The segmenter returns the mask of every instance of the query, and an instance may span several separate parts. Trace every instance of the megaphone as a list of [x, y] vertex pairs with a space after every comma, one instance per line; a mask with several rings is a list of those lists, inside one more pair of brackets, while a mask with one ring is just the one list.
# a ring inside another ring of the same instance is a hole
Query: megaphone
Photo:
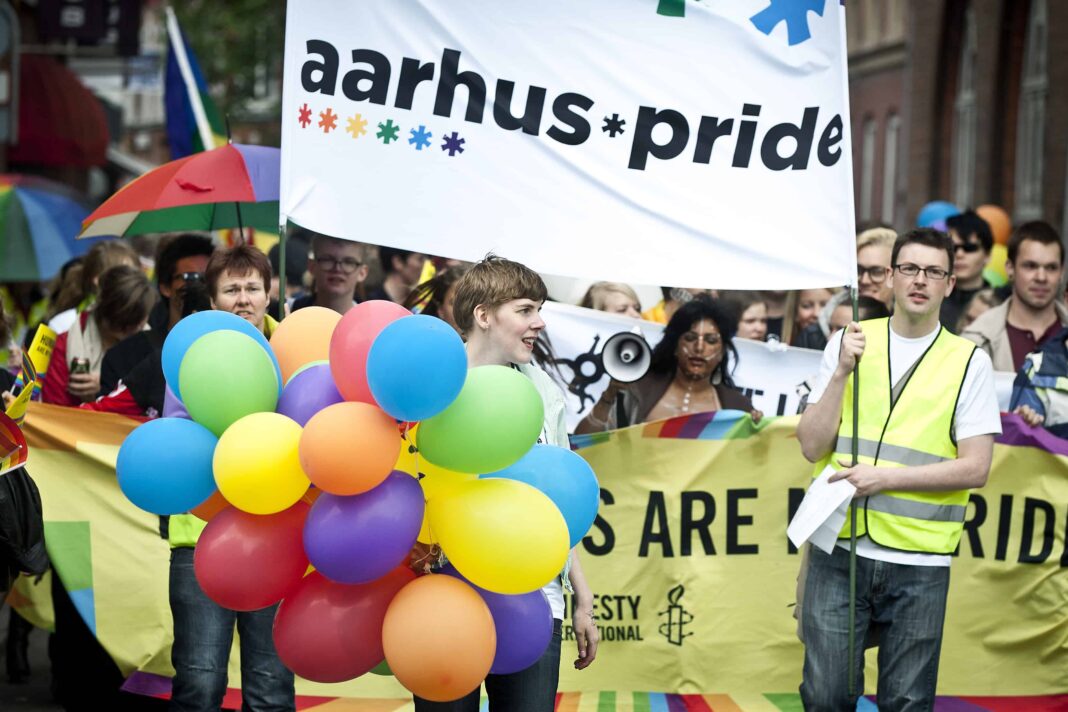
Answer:
[[605, 373], [615, 380], [621, 383], [630, 383], [640, 380], [648, 372], [651, 362], [651, 350], [638, 328], [631, 331], [619, 332], [608, 339], [605, 343], [602, 351], [601, 358]]

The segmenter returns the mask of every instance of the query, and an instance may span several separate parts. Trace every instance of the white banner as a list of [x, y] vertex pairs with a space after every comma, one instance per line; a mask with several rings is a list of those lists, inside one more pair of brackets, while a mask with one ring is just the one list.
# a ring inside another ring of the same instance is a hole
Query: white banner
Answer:
[[[652, 348], [659, 342], [663, 331], [661, 324], [555, 302], [545, 302], [542, 313], [557, 363], [557, 370], [547, 369], [565, 391], [568, 427], [571, 432], [598, 399], [610, 381], [599, 364], [604, 342], [617, 333], [638, 329]], [[751, 399], [755, 407], [768, 415], [789, 415], [798, 413], [802, 398], [808, 394], [818, 373], [823, 352], [771, 343], [734, 339], [738, 360], [729, 366], [736, 386]], [[1015, 374], [995, 372], [995, 383], [1000, 410], [1008, 410]]]
[[493, 251], [549, 274], [690, 287], [788, 289], [849, 284], [855, 280], [853, 195], [843, 8], [837, 0], [463, 0], [290, 0], [287, 17], [282, 130], [282, 215], [316, 232], [471, 260]]
[[[609, 379], [600, 368], [600, 355], [606, 340], [617, 333], [638, 328], [651, 347], [660, 341], [663, 325], [555, 302], [545, 302], [542, 313], [557, 362], [557, 372], [549, 371], [565, 390], [569, 431], [573, 431], [575, 426], [595, 403], [609, 383]], [[733, 381], [752, 401], [755, 407], [768, 415], [788, 415], [797, 413], [801, 401], [818, 372], [822, 352], [736, 338], [733, 342], [740, 358], [730, 367]]]

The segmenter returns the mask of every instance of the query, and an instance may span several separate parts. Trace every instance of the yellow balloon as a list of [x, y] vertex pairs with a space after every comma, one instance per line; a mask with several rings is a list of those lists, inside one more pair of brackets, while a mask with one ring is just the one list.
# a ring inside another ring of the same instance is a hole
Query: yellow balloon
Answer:
[[[454, 485], [476, 479], [478, 475], [456, 472], [440, 467], [419, 456], [418, 449], [414, 446], [418, 423], [402, 437], [402, 447], [394, 469], [404, 472], [418, 479], [423, 490], [425, 501], [429, 502], [431, 498], [441, 496], [450, 492]], [[425, 511], [418, 541], [427, 544], [439, 543], [438, 538], [433, 535], [429, 520], [429, 513]]]
[[272, 514], [285, 510], [301, 499], [311, 485], [300, 464], [298, 453], [302, 427], [294, 421], [277, 413], [254, 413], [238, 420], [228, 427], [218, 441], [213, 459], [214, 475], [219, 491], [235, 507], [249, 513], [261, 515]]
[[415, 446], [415, 434], [417, 425], [406, 432], [402, 434], [402, 444], [398, 458], [394, 466], [394, 470], [402, 471], [416, 477], [418, 473], [417, 468], [420, 461], [417, 450]]
[[1001, 277], [1007, 279], [1005, 266], [1007, 259], [1007, 246], [998, 244], [993, 247], [988, 267]]
[[[418, 464], [418, 473], [423, 476], [419, 479], [424, 495], [424, 499], [428, 504], [435, 499], [447, 496], [453, 492], [459, 485], [477, 480], [477, 475], [452, 471], [433, 464], [421, 458]], [[429, 506], [424, 514], [422, 526], [417, 540], [426, 544], [440, 544], [440, 538], [436, 535], [430, 522], [429, 511]]]
[[503, 594], [520, 594], [539, 589], [554, 579], [562, 571], [569, 552], [569, 534], [564, 518], [557, 507], [545, 494], [525, 483], [504, 479], [474, 480], [454, 484], [447, 494], [429, 499], [428, 506], [430, 525], [446, 556], [469, 581], [490, 591]]

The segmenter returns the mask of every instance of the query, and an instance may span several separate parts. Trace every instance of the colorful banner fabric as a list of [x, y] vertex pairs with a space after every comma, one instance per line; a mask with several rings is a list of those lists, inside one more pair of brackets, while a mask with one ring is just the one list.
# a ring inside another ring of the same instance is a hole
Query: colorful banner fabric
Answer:
[[[797, 694], [803, 653], [791, 614], [799, 557], [786, 540], [785, 527], [811, 476], [794, 435], [797, 418], [769, 418], [757, 428], [743, 414], [726, 412], [656, 422], [616, 432], [576, 437], [573, 444], [599, 473], [603, 501], [598, 520], [583, 543], [583, 564], [595, 593], [603, 640], [595, 664], [581, 673], [571, 668], [575, 645], [566, 622], [559, 710], [800, 710]], [[939, 684], [943, 710], [1064, 709], [1068, 704], [1068, 549], [1068, 444], [1006, 415], [988, 486], [974, 493], [959, 557], [954, 561]], [[117, 416], [32, 404], [26, 429], [33, 455], [32, 470], [44, 500], [47, 542], [55, 567], [90, 626], [129, 678], [128, 688], [162, 696], [169, 692], [171, 623], [167, 600], [168, 546], [158, 535], [158, 518], [136, 509], [119, 493], [112, 470], [119, 444], [136, 423]], [[403, 689], [391, 678], [370, 675], [338, 686], [298, 682], [301, 709], [411, 709]], [[865, 680], [867, 693], [874, 693], [877, 666], [870, 653]], [[20, 605], [33, 606], [35, 587], [22, 587]], [[235, 656], [231, 661], [230, 686], [241, 685]]]
[[389, 0], [300, 0], [288, 4], [282, 115], [282, 215], [316, 232], [427, 252], [476, 261], [491, 250], [548, 273], [649, 284], [779, 289], [852, 284], [855, 280], [855, 239], [843, 3], [826, 0], [737, 0], [726, 2], [668, 0], [506, 1]]

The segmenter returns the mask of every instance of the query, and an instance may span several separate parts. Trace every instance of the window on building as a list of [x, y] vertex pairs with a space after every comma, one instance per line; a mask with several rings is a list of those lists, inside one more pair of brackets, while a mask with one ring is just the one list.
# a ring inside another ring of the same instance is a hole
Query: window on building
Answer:
[[862, 130], [860, 198], [859, 217], [861, 221], [868, 221], [872, 219], [875, 149], [877, 125], [874, 119], [868, 117], [863, 124]]
[[892, 225], [895, 217], [898, 144], [901, 119], [895, 114], [890, 114], [886, 122], [884, 142], [883, 175], [881, 222]]
[[1043, 158], [1046, 98], [1048, 86], [1047, 59], [1047, 0], [1032, 0], [1029, 14], [1021, 77], [1016, 145], [1015, 196], [1015, 216], [1017, 220], [1030, 220], [1042, 217], [1042, 184], [1044, 164]]
[[962, 45], [958, 78], [958, 86], [954, 104], [954, 137], [952, 151], [952, 176], [953, 200], [959, 205], [963, 206], [972, 204], [975, 170], [976, 132], [976, 114], [975, 73], [978, 49], [974, 10], [970, 5], [965, 12], [962, 36]]

